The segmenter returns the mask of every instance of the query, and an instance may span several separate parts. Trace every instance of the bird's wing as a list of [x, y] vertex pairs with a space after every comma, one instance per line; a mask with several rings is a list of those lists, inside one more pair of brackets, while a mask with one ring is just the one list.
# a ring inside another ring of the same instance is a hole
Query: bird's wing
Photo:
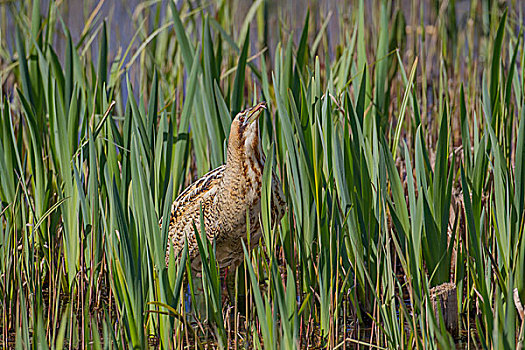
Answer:
[[272, 172], [272, 208], [271, 206], [272, 221], [273, 225], [278, 224], [283, 216], [286, 210], [286, 203], [281, 184], [278, 177], [275, 172]]
[[[193, 258], [198, 252], [198, 247], [194, 231], [193, 224], [195, 221], [195, 225], [198, 229], [200, 225], [200, 210], [201, 204], [205, 218], [205, 225], [210, 218], [206, 212], [213, 204], [213, 200], [218, 189], [224, 172], [225, 166], [223, 165], [209, 172], [184, 190], [173, 202], [169, 220], [168, 233], [168, 242], [166, 254], [166, 264], [168, 264], [170, 251], [173, 250], [176, 260], [178, 260], [183, 249], [187, 236], [188, 242], [188, 249], [190, 258]], [[207, 232], [208, 236], [211, 233]], [[173, 244], [173, 249], [170, 248]]]

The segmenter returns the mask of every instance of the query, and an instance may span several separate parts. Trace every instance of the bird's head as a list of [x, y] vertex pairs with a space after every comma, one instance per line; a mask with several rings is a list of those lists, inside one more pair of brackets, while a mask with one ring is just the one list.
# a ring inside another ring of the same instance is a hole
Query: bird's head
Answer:
[[239, 160], [244, 157], [254, 157], [258, 158], [260, 156], [259, 137], [258, 119], [263, 110], [266, 109], [266, 102], [262, 102], [237, 114], [232, 123], [230, 131], [228, 146], [228, 160], [231, 161], [235, 159]]

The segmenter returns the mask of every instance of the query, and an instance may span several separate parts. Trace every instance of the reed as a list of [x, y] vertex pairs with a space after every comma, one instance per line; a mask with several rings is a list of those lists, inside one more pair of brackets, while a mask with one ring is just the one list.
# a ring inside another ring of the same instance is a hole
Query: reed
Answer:
[[[456, 2], [413, 1], [402, 11], [400, 1], [348, 1], [348, 10], [326, 11], [315, 1], [296, 34], [289, 32], [285, 21], [272, 24], [286, 9], [272, 9], [269, 1], [254, 1], [239, 22], [238, 1], [173, 3], [153, 1], [142, 4], [133, 13], [134, 35], [128, 47], [112, 40], [112, 18], [102, 18], [101, 7], [94, 4], [76, 41], [62, 18], [65, 2], [0, 1], [0, 294], [0, 347], [57, 349], [70, 348], [338, 348], [448, 348], [454, 346], [507, 349], [524, 348], [525, 324], [518, 302], [525, 303], [525, 138], [523, 8], [519, 2], [472, 0], [463, 20], [456, 20]], [[167, 220], [172, 201], [191, 181], [223, 163], [231, 119], [243, 108], [264, 99], [269, 109], [260, 118], [261, 140], [266, 157], [261, 218], [263, 236], [257, 248], [245, 251], [245, 263], [237, 269], [233, 296], [225, 304], [212, 240], [200, 239], [198, 248], [203, 258], [202, 277], [192, 276], [187, 256], [165, 265], [166, 227], [159, 227], [159, 219]], [[430, 289], [447, 281], [456, 285], [459, 335], [448, 333], [442, 312], [434, 313]], [[288, 209], [278, 226], [271, 223], [269, 192], [272, 168], [282, 181]]]

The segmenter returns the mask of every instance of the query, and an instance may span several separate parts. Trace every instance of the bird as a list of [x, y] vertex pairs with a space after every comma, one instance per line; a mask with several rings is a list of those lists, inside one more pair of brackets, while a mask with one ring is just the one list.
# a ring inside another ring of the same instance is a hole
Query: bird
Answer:
[[[193, 271], [200, 273], [202, 261], [199, 252], [195, 228], [200, 232], [200, 213], [202, 209], [204, 228], [208, 240], [215, 243], [215, 256], [221, 272], [242, 263], [244, 256], [242, 241], [247, 242], [247, 212], [248, 212], [250, 232], [250, 248], [255, 248], [262, 234], [260, 221], [262, 176], [265, 162], [265, 157], [261, 148], [258, 118], [267, 107], [264, 101], [237, 114], [232, 122], [228, 139], [226, 163], [207, 173], [180, 193], [172, 204], [168, 225], [168, 240], [165, 259], [168, 267], [170, 254], [174, 254], [175, 261], [179, 261], [187, 239], [188, 245], [188, 257]], [[279, 223], [285, 212], [286, 204], [279, 179], [272, 170], [271, 199], [271, 215], [272, 223]]]

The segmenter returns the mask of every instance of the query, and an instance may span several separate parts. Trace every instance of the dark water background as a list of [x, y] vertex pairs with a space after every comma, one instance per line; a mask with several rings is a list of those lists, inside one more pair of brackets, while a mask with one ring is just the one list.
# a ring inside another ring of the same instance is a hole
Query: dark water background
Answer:
[[[307, 10], [310, 9], [310, 25], [318, 29], [330, 13], [332, 13], [325, 32], [329, 38], [329, 51], [333, 50], [335, 45], [340, 44], [339, 31], [340, 21], [349, 20], [352, 16], [352, 12], [357, 10], [357, 1], [333, 0], [267, 0], [268, 10], [268, 39], [269, 47], [272, 52], [278, 40], [279, 31], [288, 32], [298, 39], [302, 29]], [[137, 30], [138, 21], [136, 17], [139, 7], [145, 3], [139, 0], [106, 0], [101, 7], [97, 20], [107, 19], [110, 36], [110, 45], [111, 53], [115, 52], [119, 47], [126, 48]], [[62, 19], [70, 31], [74, 42], [78, 42], [86, 20], [98, 5], [100, 1], [90, 0], [63, 0], [60, 6]], [[14, 21], [11, 14], [12, 10], [20, 7], [21, 1], [5, 0], [0, 0], [0, 7], [7, 6], [6, 19], [7, 25], [0, 25], [4, 38], [11, 53], [14, 46]], [[230, 2], [230, 6], [236, 9], [234, 21], [240, 29], [253, 2], [248, 0], [235, 0]], [[471, 0], [456, 0], [456, 19], [459, 30], [465, 26], [469, 13], [471, 4]], [[435, 20], [434, 0], [424, 0], [419, 3], [423, 10], [423, 21], [425, 25], [433, 25]], [[419, 22], [419, 10], [415, 17], [411, 14], [413, 0], [402, 0], [393, 4], [399, 4], [408, 23], [412, 17]], [[213, 10], [216, 6], [214, 2], [198, 1], [191, 1], [193, 8], [201, 7], [213, 14]], [[167, 15], [171, 17], [167, 0], [159, 0], [156, 5], [160, 7], [161, 18]], [[507, 5], [512, 8], [525, 10], [525, 1], [508, 0]], [[60, 54], [63, 50], [65, 37], [62, 35], [55, 38], [56, 51]], [[378, 1], [365, 1], [366, 13], [371, 13], [377, 6]], [[42, 13], [46, 14], [49, 2], [55, 0], [41, 0]], [[180, 8], [184, 0], [176, 0], [177, 7]], [[140, 39], [131, 47], [136, 49], [140, 44]], [[155, 30], [150, 23], [154, 21], [149, 21], [149, 32]], [[97, 42], [93, 42], [93, 46], [96, 51]]]

